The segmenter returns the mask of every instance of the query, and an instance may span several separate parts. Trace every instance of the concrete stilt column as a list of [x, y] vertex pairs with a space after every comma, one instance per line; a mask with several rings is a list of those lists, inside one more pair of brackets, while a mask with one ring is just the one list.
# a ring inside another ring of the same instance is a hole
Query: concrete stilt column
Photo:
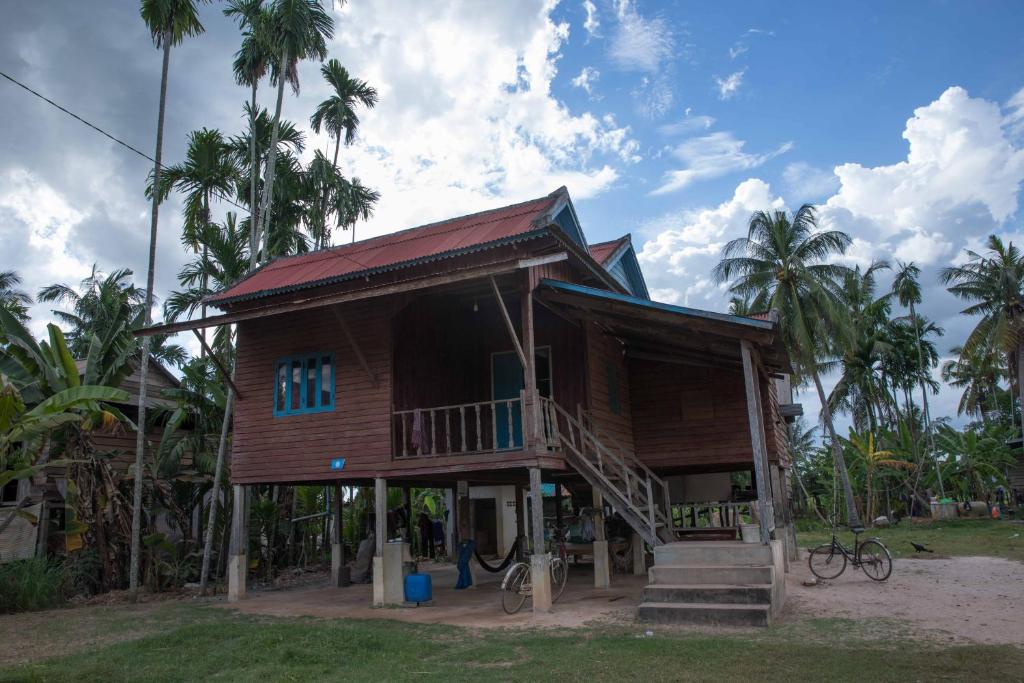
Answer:
[[524, 487], [517, 483], [515, 487], [516, 536], [518, 543], [516, 558], [517, 561], [522, 561], [525, 557], [526, 544], [527, 542], [525, 528], [526, 520], [525, 516]]
[[551, 611], [552, 599], [550, 568], [550, 556], [544, 549], [543, 501], [541, 470], [537, 468], [530, 468], [532, 538], [533, 554], [531, 558], [531, 572], [533, 607], [534, 613], [544, 613]]
[[593, 498], [595, 538], [593, 545], [594, 577], [594, 588], [610, 588], [610, 569], [608, 547], [605, 532], [603, 509], [603, 497], [600, 491], [595, 488], [593, 492]]
[[639, 534], [634, 531], [632, 538], [632, 554], [633, 574], [641, 576], [647, 574], [646, 559], [646, 552], [643, 538]]
[[248, 500], [249, 492], [248, 487], [241, 485], [233, 485], [233, 504], [228, 563], [228, 602], [236, 602], [246, 597], [248, 565]]
[[385, 478], [375, 478], [375, 550], [373, 562], [373, 607], [381, 607], [385, 606], [385, 583], [384, 550], [387, 533], [387, 484]]
[[[472, 522], [470, 511], [471, 504], [469, 488], [469, 482], [465, 480], [457, 481], [456, 492], [457, 526], [458, 543], [454, 549], [453, 556], [457, 563], [462, 542], [472, 540], [473, 536]], [[476, 585], [473, 573], [473, 563], [470, 561], [469, 568], [470, 578], [474, 587]]]

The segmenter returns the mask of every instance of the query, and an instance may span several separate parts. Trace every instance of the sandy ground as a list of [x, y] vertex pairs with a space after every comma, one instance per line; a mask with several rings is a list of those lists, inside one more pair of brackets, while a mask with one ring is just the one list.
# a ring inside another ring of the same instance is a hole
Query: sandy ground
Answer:
[[[896, 620], [905, 624], [910, 635], [937, 641], [1024, 644], [1024, 563], [989, 557], [896, 560], [892, 577], [882, 584], [870, 580], [860, 571], [849, 569], [838, 579], [809, 587], [802, 584], [811, 577], [805, 560], [793, 564], [787, 578], [787, 604], [779, 623], [790, 624], [812, 618], [842, 617], [859, 621]], [[508, 616], [501, 610], [499, 590], [501, 576], [477, 571], [475, 588], [455, 592], [455, 568], [442, 565], [425, 568], [432, 574], [434, 605], [410, 608], [373, 609], [371, 586], [359, 585], [341, 589], [322, 585], [275, 591], [254, 592], [243, 602], [224, 606], [244, 613], [277, 616], [311, 616], [329, 618], [386, 618], [416, 623], [441, 623], [478, 628], [539, 627], [577, 627], [596, 624], [631, 624], [647, 577], [614, 575], [612, 589], [594, 590], [590, 566], [573, 567], [566, 590], [551, 613], [534, 618], [527, 602], [519, 614]]]
[[490, 574], [475, 567], [473, 588], [457, 591], [453, 589], [458, 575], [454, 566], [420, 563], [420, 570], [432, 574], [433, 606], [372, 609], [372, 587], [366, 584], [337, 588], [323, 586], [275, 591], [253, 592], [241, 602], [225, 606], [243, 613], [276, 616], [310, 616], [330, 618], [386, 618], [415, 623], [441, 623], [477, 628], [540, 627], [575, 627], [597, 623], [619, 623], [631, 621], [647, 580], [646, 576], [614, 576], [612, 589], [594, 589], [592, 569], [589, 565], [571, 566], [567, 587], [551, 613], [534, 618], [528, 601], [517, 615], [508, 615], [502, 609], [499, 589], [503, 574]]
[[905, 622], [916, 636], [948, 642], [973, 642], [1024, 645], [1024, 563], [994, 557], [959, 557], [930, 559], [903, 559], [895, 561], [892, 576], [884, 583], [873, 582], [862, 571], [849, 568], [839, 578], [811, 587], [804, 586], [802, 582], [811, 578], [805, 557], [799, 564], [794, 563], [787, 577], [787, 601], [784, 620], [812, 617], [840, 617], [858, 620], [895, 619]]

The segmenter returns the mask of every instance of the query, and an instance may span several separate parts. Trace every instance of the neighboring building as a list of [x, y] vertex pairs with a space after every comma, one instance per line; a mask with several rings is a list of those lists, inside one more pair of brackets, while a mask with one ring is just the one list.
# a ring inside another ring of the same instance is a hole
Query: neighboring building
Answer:
[[[539, 501], [542, 481], [563, 483], [571, 491], [611, 506], [658, 555], [680, 538], [699, 535], [674, 513], [679, 497], [715, 491], [719, 498], [699, 501], [729, 510], [759, 499], [761, 544], [724, 543], [718, 548], [735, 549], [738, 564], [763, 564], [776, 598], [782, 581], [777, 575], [787, 502], [783, 485], [789, 463], [775, 380], [791, 371], [774, 322], [651, 302], [629, 236], [588, 247], [567, 191], [562, 188], [546, 197], [316, 252], [273, 260], [207, 302], [226, 314], [202, 320], [150, 328], [150, 334], [232, 323], [237, 325], [236, 403], [231, 476], [239, 501], [253, 484], [306, 483], [388, 486], [436, 486], [456, 490], [459, 537], [473, 539], [469, 488], [487, 487], [503, 505], [496, 517], [496, 551], [507, 549], [507, 519], [515, 519], [518, 534], [541, 546], [543, 530], [514, 491], [526, 489]], [[385, 547], [384, 508], [378, 507], [374, 599], [378, 605], [400, 601], [390, 587], [401, 557]], [[230, 595], [244, 595], [246, 545], [233, 545]], [[599, 531], [594, 548], [596, 584], [607, 585], [606, 540]], [[753, 492], [729, 486], [733, 472], [752, 472]], [[244, 515], [235, 515], [235, 539], [245, 538]], [[767, 619], [782, 600], [763, 606]], [[683, 551], [695, 552], [707, 544], [691, 543]], [[720, 477], [708, 489], [706, 474]]]

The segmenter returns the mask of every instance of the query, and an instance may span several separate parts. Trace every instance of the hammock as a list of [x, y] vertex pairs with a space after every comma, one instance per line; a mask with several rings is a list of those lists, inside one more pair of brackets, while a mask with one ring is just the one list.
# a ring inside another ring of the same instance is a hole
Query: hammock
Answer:
[[478, 551], [474, 548], [474, 555], [477, 561], [485, 571], [492, 573], [499, 573], [505, 570], [511, 563], [518, 549], [521, 537], [517, 537], [511, 548], [501, 564], [495, 567], [488, 564], [481, 556]]

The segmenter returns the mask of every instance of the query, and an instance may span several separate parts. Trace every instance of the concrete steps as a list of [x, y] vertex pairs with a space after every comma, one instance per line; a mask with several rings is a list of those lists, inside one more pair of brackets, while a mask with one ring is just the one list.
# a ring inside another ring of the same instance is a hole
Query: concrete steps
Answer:
[[649, 623], [672, 624], [690, 624], [716, 626], [769, 626], [771, 621], [771, 608], [769, 604], [759, 605], [703, 603], [651, 602], [644, 602], [638, 608], [638, 615], [641, 620]]
[[771, 545], [749, 544], [733, 541], [684, 541], [655, 547], [655, 564], [649, 570], [650, 584], [645, 588], [642, 602], [638, 608], [638, 619], [651, 623], [738, 626], [768, 626], [784, 601], [784, 578], [780, 561], [781, 546], [774, 540]]
[[662, 584], [648, 586], [644, 589], [643, 602], [652, 603], [702, 603], [764, 605], [770, 604], [772, 588], [770, 584], [748, 586], [721, 584]]

